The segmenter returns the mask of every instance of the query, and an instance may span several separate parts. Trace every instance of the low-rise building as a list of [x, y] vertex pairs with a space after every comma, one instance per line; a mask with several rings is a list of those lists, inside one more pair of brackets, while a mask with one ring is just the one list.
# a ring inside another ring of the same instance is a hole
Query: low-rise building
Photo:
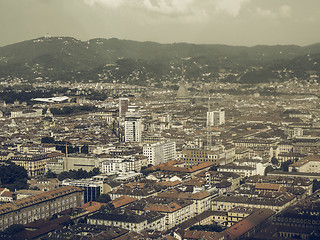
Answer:
[[166, 229], [165, 220], [165, 215], [155, 212], [150, 212], [139, 215], [133, 212], [123, 209], [118, 210], [114, 210], [111, 212], [102, 212], [96, 213], [88, 217], [88, 224], [95, 225], [100, 225], [116, 227], [122, 228], [131, 231], [137, 232], [141, 232], [145, 230], [152, 230], [163, 231]]
[[234, 164], [226, 164], [228, 165], [220, 166], [218, 167], [218, 171], [221, 172], [230, 172], [234, 173], [239, 174], [244, 177], [247, 177], [252, 176], [257, 174], [257, 169], [255, 167], [245, 166], [238, 166]]

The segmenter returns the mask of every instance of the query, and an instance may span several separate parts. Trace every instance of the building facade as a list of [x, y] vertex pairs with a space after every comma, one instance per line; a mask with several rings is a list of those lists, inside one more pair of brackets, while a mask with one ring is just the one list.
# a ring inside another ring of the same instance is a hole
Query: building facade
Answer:
[[120, 98], [119, 101], [119, 116], [120, 118], [124, 118], [126, 114], [126, 113], [128, 110], [129, 103], [129, 99], [127, 98]]
[[48, 218], [67, 209], [74, 208], [78, 207], [84, 203], [84, 198], [83, 191], [79, 188], [68, 186], [51, 191], [45, 192], [41, 194], [30, 197], [17, 200], [6, 204], [0, 205], [0, 230], [4, 230], [10, 226], [14, 224], [26, 224], [34, 221], [39, 219]]
[[215, 111], [213, 111], [207, 112], [207, 125], [208, 127], [213, 126], [217, 126], [225, 124], [225, 113], [224, 108], [220, 108], [219, 110]]
[[141, 142], [142, 138], [142, 132], [141, 115], [137, 112], [127, 112], [125, 118], [125, 142]]
[[156, 165], [176, 159], [176, 143], [172, 141], [163, 141], [165, 142], [160, 142], [152, 144], [148, 144], [144, 145], [143, 150], [143, 155], [148, 157], [148, 164]]

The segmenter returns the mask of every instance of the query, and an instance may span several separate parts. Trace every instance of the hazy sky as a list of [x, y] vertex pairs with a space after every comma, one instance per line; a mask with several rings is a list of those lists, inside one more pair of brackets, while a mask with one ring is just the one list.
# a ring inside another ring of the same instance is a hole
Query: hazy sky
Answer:
[[306, 45], [320, 42], [320, 0], [0, 0], [0, 46], [40, 37], [48, 33], [52, 36], [69, 36], [84, 40], [101, 37], [106, 38], [115, 38], [166, 43], [180, 42], [224, 44], [231, 45], [245, 45], [250, 46], [262, 44], [274, 45], [279, 44], [289, 44]]

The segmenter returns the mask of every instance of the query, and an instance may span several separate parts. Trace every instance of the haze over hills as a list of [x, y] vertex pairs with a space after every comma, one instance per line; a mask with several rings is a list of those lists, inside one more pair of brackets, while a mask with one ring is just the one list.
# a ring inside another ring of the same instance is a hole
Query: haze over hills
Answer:
[[[294, 45], [285, 45], [267, 46], [261, 45], [252, 47], [219, 45], [200, 45], [184, 43], [162, 44], [151, 42], [142, 42], [114, 39], [93, 39], [85, 42], [69, 37], [43, 37], [6, 46], [0, 48], [0, 78], [4, 79], [14, 77], [22, 78], [31, 81], [67, 81], [71, 80], [86, 81], [122, 82], [124, 83], [144, 85], [157, 84], [161, 86], [164, 81], [178, 82], [183, 71], [186, 81], [209, 81], [216, 80], [246, 83], [255, 83], [296, 78], [307, 80], [310, 75], [319, 80], [320, 72], [320, 43], [302, 47]], [[222, 78], [220, 73], [225, 73]]]

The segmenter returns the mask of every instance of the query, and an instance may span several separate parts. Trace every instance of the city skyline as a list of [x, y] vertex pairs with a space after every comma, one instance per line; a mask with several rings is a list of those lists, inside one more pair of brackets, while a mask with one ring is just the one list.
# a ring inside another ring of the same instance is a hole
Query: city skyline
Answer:
[[72, 0], [67, 1], [57, 0], [28, 0], [24, 1], [12, 0], [1, 0], [0, 5], [0, 19], [4, 24], [0, 27], [2, 35], [0, 47], [18, 42], [44, 36], [48, 33], [53, 36], [70, 36], [84, 41], [94, 38], [115, 38], [164, 43], [185, 42], [199, 44], [218, 44], [251, 46], [258, 45], [286, 45], [293, 44], [303, 46], [320, 42], [320, 33], [316, 31], [320, 16], [320, 2], [313, 0], [304, 1], [290, 0], [279, 1], [245, 0], [162, 0]]

